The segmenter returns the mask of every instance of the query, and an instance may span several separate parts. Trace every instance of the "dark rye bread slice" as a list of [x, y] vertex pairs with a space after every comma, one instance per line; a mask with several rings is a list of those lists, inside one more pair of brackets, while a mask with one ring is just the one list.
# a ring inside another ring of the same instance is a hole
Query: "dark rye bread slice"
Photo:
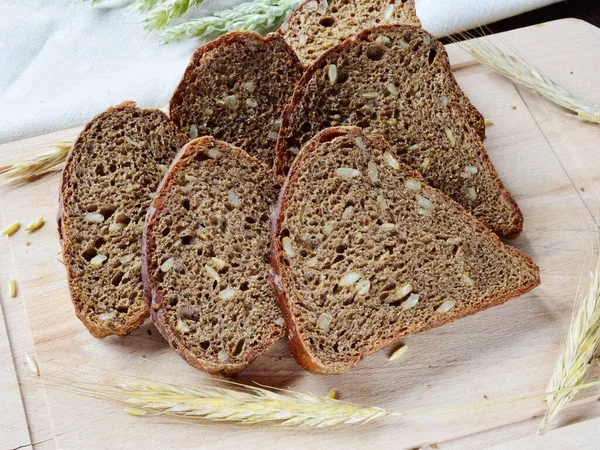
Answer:
[[192, 138], [209, 135], [242, 148], [269, 166], [273, 164], [275, 146], [280, 125], [280, 116], [303, 72], [303, 68], [294, 52], [278, 34], [270, 34], [264, 38], [249, 30], [229, 33], [201, 47], [194, 53], [182, 79], [170, 102], [170, 117], [182, 131]]
[[148, 316], [142, 293], [140, 246], [145, 215], [153, 194], [170, 162], [187, 140], [163, 112], [151, 109], [137, 109], [135, 102], [125, 102], [98, 115], [85, 126], [69, 153], [61, 179], [58, 227], [71, 295], [77, 316], [95, 337], [126, 334], [137, 328]]
[[480, 133], [483, 123], [481, 116], [471, 104], [454, 79], [444, 47], [424, 30], [411, 26], [391, 25], [369, 29], [326, 52], [305, 74], [297, 86], [291, 103], [283, 114], [282, 127], [277, 146], [276, 171], [285, 173], [298, 149], [318, 132], [331, 126], [344, 125], [360, 126], [370, 133], [382, 134], [390, 143], [399, 159], [421, 173], [430, 185], [441, 190], [463, 206], [501, 237], [515, 237], [522, 231], [523, 217], [515, 201], [504, 187], [483, 146]]
[[330, 128], [319, 134], [304, 147], [293, 164], [279, 199], [272, 234], [272, 283], [287, 324], [291, 348], [297, 361], [308, 370], [317, 373], [340, 373], [348, 370], [367, 355], [410, 335], [503, 303], [536, 287], [540, 283], [538, 267], [527, 255], [502, 243], [499, 238], [449, 197], [425, 184], [419, 174], [396, 160], [391, 149], [381, 136], [367, 136], [357, 127]]
[[420, 26], [420, 22], [416, 14], [414, 0], [309, 0], [302, 3], [290, 16], [279, 29], [280, 33], [293, 48], [303, 64], [307, 66], [311, 65], [324, 51], [367, 28], [383, 24], [407, 24]]
[[238, 148], [210, 137], [204, 137], [191, 142], [179, 153], [164, 179], [148, 212], [143, 239], [143, 275], [146, 300], [151, 306], [151, 317], [163, 336], [188, 363], [197, 368], [212, 373], [236, 374], [285, 334], [284, 322], [267, 280], [270, 264], [269, 230], [271, 213], [281, 186], [270, 169]]

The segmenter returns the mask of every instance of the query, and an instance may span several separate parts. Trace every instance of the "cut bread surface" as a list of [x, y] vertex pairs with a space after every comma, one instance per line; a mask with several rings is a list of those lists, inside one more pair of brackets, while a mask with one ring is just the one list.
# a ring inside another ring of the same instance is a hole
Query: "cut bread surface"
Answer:
[[397, 158], [422, 174], [429, 184], [450, 196], [502, 237], [516, 237], [522, 230], [523, 218], [518, 206], [500, 180], [482, 144], [484, 126], [482, 116], [471, 104], [454, 79], [444, 47], [427, 32], [416, 27], [401, 25], [390, 25], [369, 29], [326, 52], [304, 75], [282, 117], [282, 126], [277, 145], [276, 172], [282, 174], [286, 173], [298, 150], [316, 133], [331, 126], [356, 125], [371, 133], [382, 134], [391, 145]]
[[392, 149], [380, 136], [366, 135], [359, 127], [339, 127], [323, 131], [306, 144], [293, 164], [279, 199], [272, 234], [272, 283], [287, 324], [291, 348], [297, 361], [308, 370], [317, 373], [340, 373], [349, 369], [370, 353], [410, 335], [505, 302], [534, 288], [539, 284], [539, 269], [527, 255], [502, 243], [497, 236], [444, 194], [427, 185], [419, 174], [397, 160]]
[[264, 38], [249, 30], [229, 33], [201, 47], [194, 53], [182, 79], [170, 102], [170, 117], [191, 138], [211, 136], [240, 147], [270, 167], [273, 163], [275, 146], [280, 125], [280, 116], [303, 72], [302, 66], [294, 52], [279, 34], [271, 34]]
[[265, 351], [285, 333], [284, 322], [267, 280], [270, 259], [269, 238], [270, 212], [276, 201], [281, 186], [270, 169], [238, 148], [210, 137], [203, 137], [190, 142], [177, 156], [159, 189], [149, 210], [144, 233], [143, 264], [145, 296], [151, 307], [151, 318], [165, 338], [188, 363], [210, 373], [234, 374], [240, 372], [256, 357]]
[[62, 176], [60, 194], [59, 227], [64, 263], [68, 271], [69, 287], [77, 315], [94, 336], [124, 335], [138, 327], [148, 316], [142, 293], [140, 246], [145, 215], [153, 194], [172, 159], [187, 140], [177, 129], [167, 116], [158, 110], [138, 109], [134, 102], [125, 102], [99, 115], [86, 125], [70, 151]]
[[279, 31], [295, 51], [304, 65], [309, 66], [326, 50], [361, 31], [366, 28], [382, 24], [407, 24], [421, 26], [415, 11], [414, 0], [309, 0], [304, 2], [295, 10], [281, 27]]

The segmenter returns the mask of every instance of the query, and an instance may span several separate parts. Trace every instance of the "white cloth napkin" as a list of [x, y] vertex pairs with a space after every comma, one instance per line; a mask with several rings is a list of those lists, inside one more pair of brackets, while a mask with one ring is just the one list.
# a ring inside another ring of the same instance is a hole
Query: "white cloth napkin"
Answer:
[[[129, 12], [123, 8], [94, 7], [80, 0], [0, 0], [0, 144], [81, 124], [108, 107], [126, 100], [134, 100], [142, 107], [157, 107], [165, 105], [178, 82], [197, 43], [189, 42], [180, 44], [160, 45], [157, 37], [143, 29], [140, 16]], [[559, 0], [416, 0], [418, 13], [426, 29], [439, 36], [481, 25], [543, 6]], [[227, 8], [247, 0], [207, 0], [194, 11], [198, 15], [209, 14], [214, 10]]]

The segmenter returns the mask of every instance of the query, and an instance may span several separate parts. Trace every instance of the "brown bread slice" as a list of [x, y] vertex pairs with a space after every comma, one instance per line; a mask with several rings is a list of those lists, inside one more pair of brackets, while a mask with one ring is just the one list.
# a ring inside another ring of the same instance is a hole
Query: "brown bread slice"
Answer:
[[381, 24], [407, 24], [420, 26], [420, 22], [416, 14], [414, 0], [307, 0], [300, 5], [280, 28], [279, 32], [293, 48], [303, 64], [307, 66], [311, 65], [324, 51], [367, 28]]
[[264, 38], [251, 31], [240, 31], [227, 34], [201, 47], [194, 53], [182, 79], [170, 102], [170, 116], [177, 126], [192, 138], [209, 135], [242, 148], [269, 166], [273, 164], [275, 146], [280, 125], [280, 116], [303, 72], [303, 68], [294, 52], [278, 34], [271, 34]]
[[384, 135], [401, 161], [421, 172], [429, 184], [450, 196], [502, 237], [515, 237], [522, 231], [523, 217], [516, 203], [502, 184], [482, 144], [481, 133], [483, 122], [481, 116], [471, 104], [454, 79], [444, 47], [427, 32], [415, 27], [400, 25], [389, 25], [366, 30], [359, 35], [327, 51], [305, 74], [297, 86], [291, 103], [283, 114], [282, 127], [277, 146], [276, 171], [284, 174], [298, 149], [320, 130], [337, 125], [357, 125], [369, 132]]
[[143, 274], [146, 300], [151, 304], [151, 315], [155, 324], [165, 338], [188, 363], [197, 368], [212, 373], [236, 374], [285, 334], [284, 322], [267, 280], [270, 263], [269, 234], [270, 212], [276, 202], [280, 184], [270, 169], [238, 148], [210, 137], [204, 137], [191, 142], [179, 153], [161, 185], [149, 210], [144, 233], [143, 250]]
[[68, 156], [61, 180], [58, 228], [62, 246], [64, 264], [67, 269], [70, 292], [77, 316], [95, 337], [126, 334], [137, 328], [148, 316], [142, 292], [140, 248], [144, 218], [153, 194], [172, 159], [187, 140], [177, 129], [164, 113], [157, 110], [138, 109], [134, 102], [125, 102], [100, 114], [87, 124], [77, 139]]
[[[291, 348], [297, 361], [309, 371], [317, 373], [340, 373], [349, 369], [370, 353], [396, 342], [405, 336], [419, 332], [503, 303], [536, 287], [540, 281], [538, 268], [530, 258], [519, 250], [506, 246], [482, 224], [449, 197], [425, 184], [418, 173], [394, 159], [392, 150], [381, 136], [367, 135], [356, 126], [326, 129], [308, 142], [294, 162], [279, 199], [272, 235], [272, 283], [287, 324]], [[453, 305], [446, 313], [437, 310]]]

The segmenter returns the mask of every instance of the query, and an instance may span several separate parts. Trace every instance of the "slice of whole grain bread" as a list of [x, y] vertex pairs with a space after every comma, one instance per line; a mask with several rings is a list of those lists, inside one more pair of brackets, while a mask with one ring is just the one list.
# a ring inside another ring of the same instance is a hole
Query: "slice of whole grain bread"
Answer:
[[272, 231], [272, 284], [286, 321], [292, 351], [297, 361], [309, 371], [317, 373], [341, 373], [351, 368], [367, 355], [405, 337], [503, 303], [532, 289], [540, 283], [539, 270], [533, 261], [521, 251], [504, 245], [497, 236], [443, 193], [427, 185], [419, 174], [397, 160], [392, 149], [381, 136], [367, 135], [358, 127], [341, 127], [324, 130], [305, 145], [292, 166], [279, 199]]
[[153, 194], [172, 159], [187, 140], [163, 112], [156, 110], [138, 109], [134, 102], [125, 102], [98, 115], [85, 126], [69, 153], [61, 179], [58, 227], [72, 300], [78, 317], [95, 337], [126, 334], [137, 328], [148, 316], [142, 293], [140, 248], [144, 219]]
[[170, 102], [170, 116], [180, 129], [192, 138], [208, 135], [242, 148], [269, 166], [273, 164], [275, 146], [280, 125], [280, 116], [303, 72], [303, 68], [294, 52], [279, 34], [271, 34], [264, 38], [248, 30], [229, 33], [201, 47], [194, 53], [182, 79]]
[[268, 283], [270, 212], [276, 201], [281, 186], [270, 169], [238, 148], [210, 137], [204, 137], [192, 141], [179, 153], [162, 183], [148, 211], [143, 240], [143, 272], [145, 297], [151, 308], [151, 317], [163, 336], [190, 365], [210, 373], [236, 374], [285, 334], [284, 322]]
[[404, 25], [388, 25], [369, 29], [324, 53], [307, 71], [298, 84], [291, 102], [282, 116], [282, 126], [277, 145], [276, 171], [281, 174], [286, 172], [299, 148], [318, 132], [331, 126], [344, 125], [356, 125], [371, 133], [381, 133], [392, 146], [398, 159], [422, 173], [429, 184], [450, 196], [502, 237], [515, 237], [522, 231], [523, 217], [516, 203], [503, 185], [482, 144], [483, 119], [457, 84], [451, 72], [448, 58], [443, 45], [422, 29]]
[[407, 24], [420, 26], [420, 22], [416, 14], [414, 0], [307, 0], [297, 8], [280, 28], [279, 32], [291, 46], [305, 66], [309, 66], [325, 51], [335, 45], [369, 27], [385, 24]]

